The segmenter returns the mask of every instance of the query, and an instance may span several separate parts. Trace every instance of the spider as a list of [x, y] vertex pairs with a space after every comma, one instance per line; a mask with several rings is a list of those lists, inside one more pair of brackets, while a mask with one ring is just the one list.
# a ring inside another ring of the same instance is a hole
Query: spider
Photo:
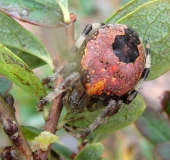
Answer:
[[[106, 106], [97, 118], [86, 128], [82, 132], [79, 136], [79, 138], [85, 138], [102, 124], [108, 120], [110, 116], [116, 115], [123, 103], [128, 104], [135, 98], [143, 82], [147, 77], [149, 73], [151, 64], [150, 47], [148, 41], [145, 41], [145, 48], [137, 33], [132, 29], [125, 25], [121, 24], [114, 24], [95, 23], [87, 25], [74, 46], [69, 53], [73, 56], [70, 62], [55, 73], [43, 80], [43, 84], [47, 84], [57, 79], [61, 75], [63, 75], [64, 79], [54, 91], [41, 100], [40, 100], [36, 107], [40, 108], [49, 102], [61, 93], [63, 93], [63, 105], [68, 106], [77, 113], [82, 112], [85, 107], [90, 111], [92, 111], [101, 106]], [[71, 131], [68, 126], [65, 126], [66, 129]]]

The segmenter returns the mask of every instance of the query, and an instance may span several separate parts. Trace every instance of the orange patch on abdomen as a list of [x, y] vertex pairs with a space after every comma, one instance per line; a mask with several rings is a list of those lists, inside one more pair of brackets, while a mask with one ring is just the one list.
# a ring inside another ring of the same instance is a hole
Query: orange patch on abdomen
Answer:
[[102, 79], [104, 80], [100, 80], [92, 84], [91, 83], [87, 83], [85, 84], [87, 92], [89, 95], [101, 95], [103, 92], [105, 85], [106, 79]]

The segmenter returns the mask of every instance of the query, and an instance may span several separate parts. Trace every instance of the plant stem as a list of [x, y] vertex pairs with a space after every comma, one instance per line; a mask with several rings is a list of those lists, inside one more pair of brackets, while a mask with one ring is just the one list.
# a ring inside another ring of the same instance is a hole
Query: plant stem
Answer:
[[76, 16], [75, 15], [71, 13], [70, 15], [71, 23], [65, 25], [65, 30], [67, 38], [67, 49], [68, 51], [73, 47], [75, 43], [74, 31], [75, 27], [74, 29], [74, 24], [76, 20]]
[[[30, 148], [25, 138], [20, 129], [17, 121], [15, 115], [15, 111], [14, 107], [10, 105], [5, 101], [3, 96], [1, 94], [0, 96], [0, 122], [2, 125], [5, 132], [8, 136], [12, 144], [12, 149], [10, 154], [11, 158], [21, 160], [30, 160], [33, 158], [31, 149]], [[5, 150], [2, 154], [3, 157], [5, 158], [6, 155]], [[15, 152], [14, 156], [12, 153], [14, 153]]]
[[[58, 123], [60, 115], [61, 112], [63, 107], [62, 104], [62, 94], [59, 95], [59, 96], [55, 98], [52, 102], [52, 105], [50, 111], [49, 117], [46, 121], [45, 124], [44, 131], [48, 131], [54, 134], [55, 134], [56, 130], [56, 127]], [[74, 14], [70, 14], [70, 18], [72, 22], [68, 24], [66, 24], [65, 28], [67, 39], [67, 50], [69, 51], [74, 44], [75, 44], [74, 33], [74, 23], [76, 19], [76, 16]], [[48, 150], [46, 151], [42, 151], [40, 148], [34, 155], [34, 160], [47, 160], [48, 158], [49, 153], [51, 149], [52, 144], [48, 146]], [[61, 79], [58, 79], [55, 86], [56, 88], [61, 81]]]
[[[62, 94], [59, 95], [59, 96], [55, 98], [52, 102], [52, 105], [50, 111], [49, 117], [46, 121], [45, 124], [44, 131], [48, 131], [54, 134], [55, 134], [56, 130], [56, 126], [57, 126], [60, 115], [61, 112], [63, 107], [62, 104]], [[37, 157], [33, 159], [37, 160], [35, 159], [42, 160], [47, 160], [48, 158], [49, 153], [51, 149], [52, 144], [48, 146], [48, 150], [47, 151], [43, 151], [40, 149], [35, 153], [34, 157]], [[61, 80], [59, 79], [58, 79], [56, 83], [56, 88]]]

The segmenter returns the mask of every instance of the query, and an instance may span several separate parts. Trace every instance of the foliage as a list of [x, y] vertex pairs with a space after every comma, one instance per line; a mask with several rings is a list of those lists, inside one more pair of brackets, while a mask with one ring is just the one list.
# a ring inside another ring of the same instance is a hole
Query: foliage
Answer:
[[[169, 29], [170, 23], [168, 17], [167, 19], [167, 15], [170, 9], [170, 2], [167, 0], [157, 0], [151, 1], [149, 0], [148, 2], [144, 3], [146, 1], [132, 1], [129, 5], [125, 6], [124, 11], [127, 7], [128, 14], [124, 16], [121, 16], [123, 9], [117, 14], [109, 18], [106, 22], [109, 23], [118, 23], [125, 24], [133, 28], [140, 36], [143, 40], [143, 41], [148, 40], [151, 46], [152, 56], [152, 66], [151, 71], [148, 77], [148, 80], [152, 80], [156, 78], [157, 78], [170, 69], [170, 67], [167, 62], [170, 59], [169, 54], [170, 48], [168, 43], [169, 33]], [[131, 5], [137, 7], [135, 6], [139, 6], [137, 8], [133, 8], [133, 10], [131, 10]], [[143, 2], [143, 3], [139, 5], [139, 2]]]
[[[36, 97], [37, 101], [46, 95], [46, 91], [40, 80], [34, 73], [32, 69], [36, 68], [45, 64], [49, 65], [52, 71], [54, 70], [54, 66], [51, 57], [40, 41], [31, 33], [24, 28], [8, 15], [21, 20], [34, 24], [46, 27], [57, 27], [64, 26], [64, 24], [69, 22], [65, 19], [68, 9], [68, 2], [64, 0], [58, 3], [56, 0], [32, 0], [28, 1], [20, 0], [0, 0], [0, 25], [0, 73], [4, 75], [7, 78], [0, 77], [0, 90], [2, 94], [9, 92], [12, 82], [14, 83], [27, 93], [32, 96]], [[170, 4], [169, 0], [133, 0], [111, 16], [111, 17], [106, 20], [106, 23], [120, 23], [128, 25], [136, 31], [143, 40], [148, 40], [151, 46], [152, 62], [152, 68], [147, 80], [152, 80], [162, 75], [170, 69], [170, 65], [168, 64], [170, 57], [169, 55], [170, 49], [169, 39], [170, 21], [168, 17], [170, 9]], [[145, 108], [145, 101], [139, 94], [136, 99], [129, 105], [123, 105], [119, 113], [109, 119], [108, 123], [104, 124], [92, 134], [89, 140], [94, 143], [105, 138], [114, 132], [130, 124], [139, 119], [136, 124], [141, 133], [155, 146], [157, 152], [154, 154], [165, 158], [170, 150], [163, 149], [168, 147], [170, 142], [169, 132], [170, 122], [161, 114], [151, 109], [146, 109], [143, 115], [141, 116]], [[75, 131], [78, 132], [89, 125], [99, 114], [102, 109], [90, 113], [86, 110], [82, 113], [76, 114], [70, 110], [61, 121], [62, 124], [65, 123], [75, 128]], [[91, 144], [78, 153], [75, 160], [84, 159], [88, 156], [92, 159], [100, 159], [104, 147], [99, 143]], [[72, 151], [58, 141], [54, 143], [53, 150], [59, 155], [67, 159], [70, 159], [73, 153]], [[36, 128], [23, 126], [21, 128], [28, 141], [29, 140], [33, 140], [41, 131]]]
[[20, 87], [26, 92], [33, 95], [38, 99], [45, 96], [46, 94], [46, 92], [42, 84], [32, 71], [21, 59], [11, 52], [11, 51], [1, 44], [0, 45], [0, 66], [1, 68], [0, 73], [1, 73]]
[[[138, 95], [133, 102], [129, 105], [123, 105], [118, 113], [114, 116], [110, 117], [108, 121], [104, 124], [102, 125], [89, 136], [89, 140], [94, 142], [97, 141], [101, 140], [107, 137], [117, 130], [118, 130], [127, 126], [134, 122], [141, 114], [144, 111], [145, 107], [145, 103], [143, 98], [139, 95]], [[103, 109], [104, 108], [101, 108], [94, 112], [90, 112], [87, 110], [86, 110], [83, 112], [78, 114], [73, 112], [69, 112], [64, 119], [65, 119], [67, 125], [71, 126], [73, 127], [75, 132], [79, 132], [80, 131], [84, 128], [90, 125], [96, 117], [100, 114]]]
[[167, 159], [169, 153], [170, 139], [170, 133], [169, 135], [170, 129], [170, 121], [165, 115], [166, 113], [169, 117], [169, 112], [167, 112], [169, 108], [169, 102], [170, 92], [168, 91], [166, 91], [160, 96], [164, 98], [161, 99], [162, 108], [164, 109], [164, 112], [160, 113], [151, 108], [146, 108], [146, 109], [142, 115], [135, 124], [139, 130], [154, 146], [154, 150], [156, 157], [161, 157], [162, 160]]
[[104, 146], [100, 143], [95, 143], [97, 144], [92, 144], [88, 146], [87, 146], [81, 151], [79, 153], [75, 158], [75, 160], [86, 160], [87, 158], [87, 157], [92, 160], [93, 158], [93, 160], [97, 160], [100, 159], [101, 156], [104, 149]]

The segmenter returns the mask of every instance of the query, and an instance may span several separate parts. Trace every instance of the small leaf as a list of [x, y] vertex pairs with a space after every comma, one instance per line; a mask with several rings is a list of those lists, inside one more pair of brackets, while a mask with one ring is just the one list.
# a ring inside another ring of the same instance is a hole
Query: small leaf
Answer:
[[56, 1], [57, 0], [28, 0], [30, 1], [22, 0], [1, 0], [0, 3], [0, 10], [6, 13], [15, 18], [31, 23], [42, 26], [49, 27], [58, 27], [62, 25], [63, 27], [63, 16], [61, 11]]
[[36, 128], [31, 126], [20, 126], [20, 128], [22, 132], [27, 140], [33, 140], [36, 136], [40, 134], [42, 130]]
[[1, 43], [0, 45], [0, 72], [10, 80], [13, 82], [27, 93], [33, 95], [39, 100], [46, 95], [46, 91], [44, 87], [41, 82], [32, 71], [25, 63], [9, 50], [4, 46]]
[[75, 160], [88, 160], [86, 159], [93, 160], [97, 160], [101, 159], [102, 151], [103, 153], [104, 148], [103, 144], [99, 143], [95, 143], [97, 144], [92, 144], [88, 146], [87, 146], [81, 151], [79, 153], [75, 158]]
[[162, 108], [163, 108], [166, 113], [169, 117], [170, 119], [170, 91], [166, 91], [162, 93], [160, 97], [161, 101]]
[[[149, 40], [151, 47], [152, 60], [151, 71], [147, 79], [147, 80], [151, 80], [156, 78], [160, 76], [166, 72], [170, 69], [169, 61], [170, 57], [169, 52], [170, 52], [169, 41], [170, 31], [169, 33], [170, 25], [170, 19], [168, 15], [169, 15], [170, 9], [170, 1], [168, 0], [154, 0], [144, 4], [137, 8], [134, 8], [134, 11], [131, 12], [115, 22], [118, 23], [125, 24], [127, 25], [135, 30], [143, 40]], [[106, 22], [108, 23], [112, 23], [112, 17]], [[114, 20], [114, 15], [113, 17], [113, 22]]]
[[3, 96], [4, 95], [7, 93], [8, 93], [8, 92], [12, 86], [12, 84], [10, 80], [9, 80], [5, 77], [0, 77], [0, 92]]
[[164, 160], [169, 160], [170, 158], [169, 159], [170, 153], [170, 142], [163, 142], [165, 143], [160, 143], [157, 145], [155, 150], [156, 154], [159, 158], [159, 159]]
[[[67, 160], [70, 160], [70, 158], [73, 153], [70, 149], [65, 146], [62, 142], [58, 141], [56, 143], [55, 141], [52, 145], [52, 150], [62, 157], [63, 157]], [[35, 137], [39, 135], [39, 134], [43, 131], [39, 129], [31, 126], [20, 126], [20, 128], [25, 137], [28, 141], [30, 140], [34, 140]]]
[[146, 108], [145, 112], [142, 115], [137, 121], [136, 123], [137, 127], [144, 136], [155, 145], [161, 142], [163, 142], [170, 141], [170, 121], [163, 116], [163, 114], [157, 112], [150, 108]]
[[15, 21], [13, 19], [1, 12], [0, 13], [0, 43], [4, 45], [13, 51], [18, 56], [23, 59], [23, 61], [32, 67], [32, 68], [37, 67], [45, 63], [47, 63], [51, 66], [52, 70], [54, 67], [51, 59], [48, 53], [39, 40], [28, 31]]
[[37, 137], [35, 137], [35, 140], [39, 143], [40, 147], [40, 148], [42, 151], [46, 151], [47, 150], [49, 145], [54, 142], [58, 140], [58, 137], [55, 135], [49, 132], [45, 131], [41, 132], [41, 134]]
[[[114, 132], [129, 125], [139, 118], [139, 117], [143, 112], [145, 108], [145, 102], [143, 98], [139, 95], [128, 105], [123, 105], [117, 114], [109, 118], [109, 120], [104, 124], [103, 124], [90, 135], [89, 138], [95, 139], [95, 141], [98, 141], [105, 138], [110, 135]], [[103, 108], [102, 108], [90, 113], [88, 110], [85, 110], [81, 113], [76, 113], [72, 111], [69, 112], [65, 117], [66, 124], [74, 128], [75, 130], [75, 132], [79, 132], [89, 126], [103, 110]]]

